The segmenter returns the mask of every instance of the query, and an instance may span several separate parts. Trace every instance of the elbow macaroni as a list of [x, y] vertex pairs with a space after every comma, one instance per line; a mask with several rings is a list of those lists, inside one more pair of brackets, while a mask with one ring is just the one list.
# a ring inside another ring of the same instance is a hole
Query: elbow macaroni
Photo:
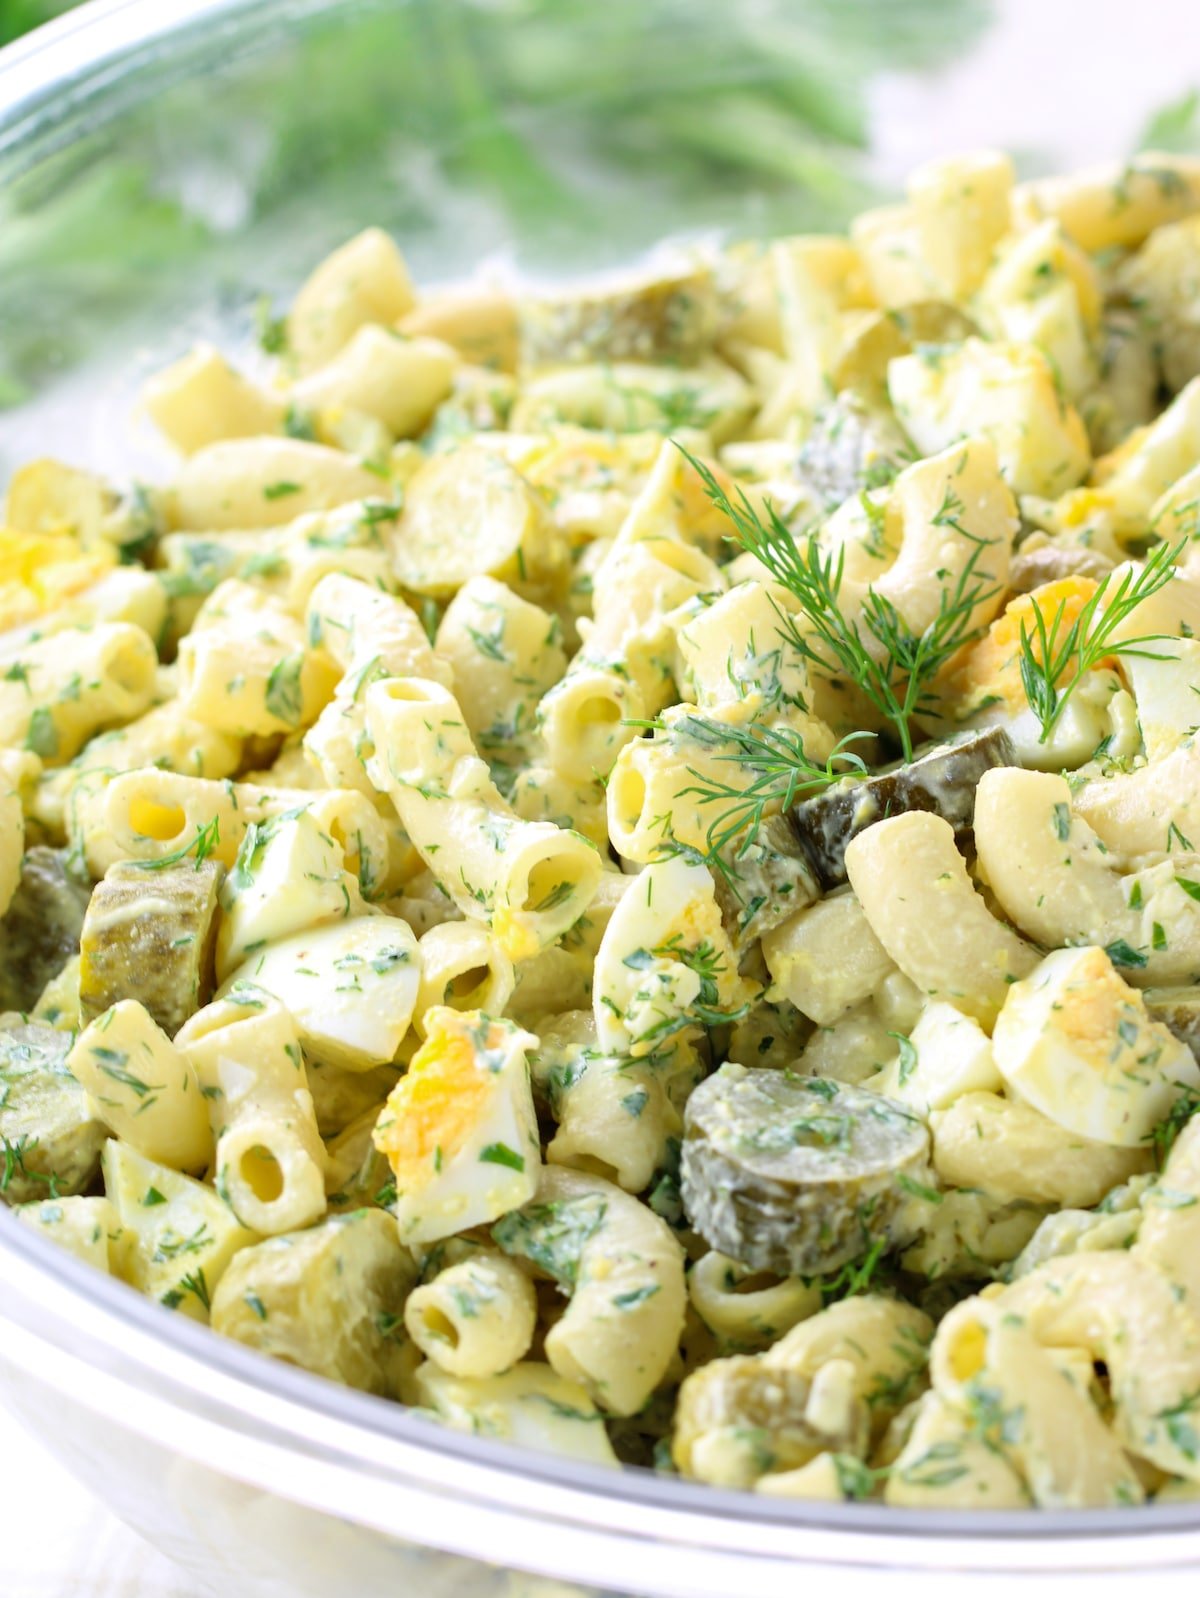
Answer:
[[394, 242], [371, 228], [318, 265], [275, 332], [281, 361], [260, 381], [203, 344], [148, 384], [144, 407], [180, 456], [170, 483], [121, 496], [102, 479], [46, 459], [16, 473], [0, 538], [0, 1189], [36, 1234], [243, 1344], [473, 1431], [608, 1464], [670, 1458], [685, 1477], [784, 1498], [935, 1508], [1104, 1508], [1183, 1499], [1200, 1485], [1200, 819], [1199, 347], [1191, 302], [1200, 250], [1200, 164], [1151, 153], [1117, 169], [1017, 185], [1007, 156], [984, 152], [931, 163], [849, 235], [690, 251], [682, 265], [552, 294], [417, 290]]

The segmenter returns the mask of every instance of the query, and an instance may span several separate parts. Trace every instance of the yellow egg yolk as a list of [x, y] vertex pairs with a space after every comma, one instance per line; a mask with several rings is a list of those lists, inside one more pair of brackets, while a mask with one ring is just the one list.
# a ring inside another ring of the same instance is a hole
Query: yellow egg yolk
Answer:
[[417, 1050], [405, 1075], [391, 1093], [375, 1134], [375, 1145], [387, 1158], [402, 1188], [418, 1177], [427, 1177], [433, 1164], [450, 1159], [462, 1146], [479, 1123], [496, 1081], [491, 1072], [477, 1064], [475, 1049], [468, 1037], [437, 1031]]
[[1048, 633], [1053, 633], [1056, 622], [1060, 642], [1098, 587], [1095, 581], [1081, 576], [1070, 576], [1044, 585], [1011, 601], [1001, 616], [993, 622], [985, 635], [960, 655], [948, 674], [947, 689], [970, 710], [985, 696], [997, 696], [1016, 714], [1025, 708], [1027, 702], [1020, 671], [1022, 628], [1029, 638], [1035, 658], [1042, 661], [1042, 651], [1037, 629], [1037, 615], [1041, 615]]
[[116, 563], [114, 552], [108, 544], [85, 549], [72, 537], [30, 535], [0, 527], [0, 631], [31, 622], [93, 584]]

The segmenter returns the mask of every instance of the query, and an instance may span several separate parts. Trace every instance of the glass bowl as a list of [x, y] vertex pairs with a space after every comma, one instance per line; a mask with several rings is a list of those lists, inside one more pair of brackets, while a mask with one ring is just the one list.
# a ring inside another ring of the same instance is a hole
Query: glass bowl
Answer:
[[[109, 0], [86, 6], [0, 55], [0, 477], [38, 453], [133, 474], [163, 465], [130, 416], [141, 377], [203, 336], [249, 346], [257, 316], [339, 240], [372, 221], [396, 232], [421, 282], [465, 276], [479, 264], [541, 277], [637, 257], [665, 234], [727, 236], [836, 226], [928, 155], [987, 141], [1008, 145], [1027, 169], [1117, 155], [1200, 75], [1186, 5], [1145, 7], [1132, 53], [1118, 0], [1093, 0], [1084, 37], [1078, 9], [1009, 0], [995, 16], [978, 0], [492, 0]], [[1054, 1579], [1055, 1591], [1091, 1591], [1153, 1571], [1158, 1592], [1191, 1589], [1200, 1560], [1200, 1506], [1161, 1506], [1120, 1513], [950, 1515], [771, 1501], [632, 1471], [610, 1472], [468, 1436], [250, 1353], [87, 1270], [0, 1208], [0, 1401], [114, 1511], [215, 1592], [254, 1598], [336, 1594], [575, 1595], [621, 1592], [676, 1598], [789, 1598], [808, 1577], [885, 1573], [891, 1593], [959, 1591], [964, 1575]], [[1187, 118], [1158, 117], [1164, 137]]]

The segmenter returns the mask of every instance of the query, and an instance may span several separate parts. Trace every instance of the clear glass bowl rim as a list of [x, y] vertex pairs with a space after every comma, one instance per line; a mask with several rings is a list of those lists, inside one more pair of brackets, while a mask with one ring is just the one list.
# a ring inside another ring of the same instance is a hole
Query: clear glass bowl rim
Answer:
[[[1200, 1504], [1154, 1505], [1126, 1511], [927, 1512], [867, 1504], [808, 1504], [716, 1489], [635, 1470], [616, 1472], [450, 1431], [389, 1402], [354, 1392], [256, 1354], [142, 1298], [77, 1261], [19, 1222], [0, 1207], [0, 1342], [53, 1385], [53, 1370], [33, 1357], [34, 1344], [8, 1309], [9, 1295], [42, 1313], [47, 1345], [81, 1347], [83, 1339], [136, 1389], [139, 1368], [182, 1399], [204, 1404], [217, 1384], [248, 1423], [269, 1426], [308, 1456], [359, 1462], [409, 1484], [426, 1474], [438, 1484], [540, 1527], [551, 1514], [575, 1536], [589, 1528], [613, 1537], [736, 1556], [747, 1580], [756, 1564], [802, 1566], [816, 1557], [865, 1566], [935, 1563], [949, 1569], [1026, 1569], [1174, 1565], [1200, 1559]], [[331, 10], [335, 0], [103, 0], [93, 0], [0, 51], [0, 183], [72, 138], [90, 114], [103, 122], [119, 87], [143, 65], [168, 59], [191, 38], [215, 53], [218, 36], [259, 37]], [[482, 1539], [457, 1551], [487, 1560], [491, 1551]], [[321, 1428], [337, 1431], [337, 1450]]]

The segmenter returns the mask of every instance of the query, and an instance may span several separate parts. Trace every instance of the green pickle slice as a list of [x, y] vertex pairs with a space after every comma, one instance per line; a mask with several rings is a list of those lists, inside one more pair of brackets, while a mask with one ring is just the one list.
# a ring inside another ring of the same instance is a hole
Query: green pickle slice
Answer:
[[1013, 744], [1004, 728], [991, 728], [948, 743], [937, 745], [911, 762], [881, 771], [865, 779], [847, 778], [793, 807], [789, 816], [804, 852], [825, 891], [846, 883], [845, 851], [852, 838], [876, 821], [914, 810], [931, 812], [950, 822], [961, 844], [967, 841], [972, 830], [976, 788], [983, 774], [994, 767], [1018, 764]]
[[216, 861], [186, 861], [166, 868], [150, 869], [126, 861], [113, 865], [94, 889], [82, 929], [80, 995], [82, 1020], [86, 1023], [122, 999], [139, 999], [165, 1033], [173, 1037], [196, 1010], [208, 1002], [213, 992], [217, 905], [222, 869]]
[[1162, 1023], [1180, 1041], [1190, 1048], [1194, 1056], [1200, 1062], [1200, 987], [1173, 987], [1143, 990], [1146, 1007], [1153, 1019]]
[[786, 817], [779, 815], [765, 819], [748, 848], [736, 839], [721, 852], [726, 868], [713, 870], [716, 897], [726, 932], [738, 953], [822, 896], [820, 887], [793, 828]]
[[67, 1067], [66, 1060], [74, 1035], [11, 1013], [0, 1017], [0, 1201], [13, 1205], [51, 1198], [71, 1196], [85, 1192], [95, 1177], [108, 1130], [95, 1114], [88, 1096]]
[[835, 1270], [867, 1253], [873, 1245], [893, 1243], [893, 1224], [906, 1194], [902, 1177], [918, 1181], [927, 1170], [929, 1143], [924, 1123], [899, 1104], [879, 1094], [828, 1079], [726, 1064], [693, 1092], [686, 1105], [681, 1164], [682, 1201], [691, 1224], [712, 1247], [751, 1268], [786, 1275], [812, 1276]]
[[78, 951], [89, 890], [67, 871], [65, 852], [35, 845], [23, 857], [20, 882], [7, 913], [0, 922], [0, 1011], [31, 1011], [45, 987]]

